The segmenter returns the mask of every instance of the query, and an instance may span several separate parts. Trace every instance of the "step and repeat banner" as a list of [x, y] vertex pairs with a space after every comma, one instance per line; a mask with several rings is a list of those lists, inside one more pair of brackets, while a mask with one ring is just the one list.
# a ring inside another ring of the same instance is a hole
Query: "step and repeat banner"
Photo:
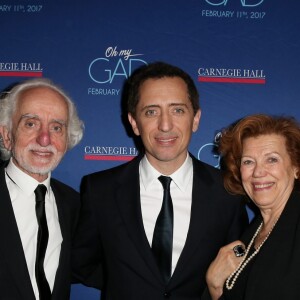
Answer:
[[[85, 121], [85, 134], [81, 143], [67, 154], [60, 166], [54, 171], [54, 176], [78, 190], [81, 178], [85, 174], [112, 167], [132, 159], [138, 152], [133, 140], [126, 130], [121, 115], [121, 97], [123, 83], [136, 67], [156, 61], [164, 61], [178, 66], [190, 74], [199, 90], [202, 113], [199, 131], [193, 135], [190, 150], [196, 157], [214, 166], [219, 167], [219, 157], [214, 154], [213, 149], [220, 130], [243, 116], [254, 113], [262, 113], [292, 115], [300, 121], [300, 20], [299, 16], [300, 2], [296, 0], [155, 0], [148, 1], [93, 0], [0, 0], [0, 88], [4, 89], [12, 84], [31, 77], [48, 77], [63, 87], [76, 103], [80, 117]], [[99, 291], [79, 285], [73, 285], [71, 300], [99, 299]]]

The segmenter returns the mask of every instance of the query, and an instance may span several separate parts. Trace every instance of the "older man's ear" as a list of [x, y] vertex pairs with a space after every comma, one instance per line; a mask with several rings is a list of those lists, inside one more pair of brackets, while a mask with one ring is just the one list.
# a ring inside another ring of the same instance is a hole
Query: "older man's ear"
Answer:
[[10, 133], [7, 128], [6, 126], [0, 126], [0, 141], [2, 141], [4, 146], [7, 150], [11, 150], [12, 145], [11, 141], [11, 137]]

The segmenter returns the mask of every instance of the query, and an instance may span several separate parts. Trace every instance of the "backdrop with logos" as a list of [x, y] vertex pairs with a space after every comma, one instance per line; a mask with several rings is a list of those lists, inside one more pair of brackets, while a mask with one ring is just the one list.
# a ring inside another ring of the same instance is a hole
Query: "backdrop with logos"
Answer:
[[[0, 88], [4, 89], [12, 84], [31, 77], [48, 77], [63, 87], [74, 100], [85, 125], [85, 134], [81, 143], [68, 153], [53, 175], [78, 190], [82, 176], [88, 173], [109, 168], [125, 162], [137, 155], [137, 149], [132, 138], [125, 129], [121, 116], [121, 97], [123, 83], [136, 67], [155, 61], [163, 61], [179, 66], [191, 75], [199, 89], [202, 114], [199, 131], [193, 135], [190, 150], [196, 157], [216, 167], [219, 165], [219, 157], [213, 153], [215, 139], [222, 128], [248, 114], [261, 113], [291, 115], [300, 120], [300, 86], [299, 82], [300, 64], [300, 20], [299, 16], [300, 2], [293, 0], [178, 0], [124, 1], [118, 0], [104, 1], [90, 0], [86, 1], [50, 0], [0, 0], [0, 30], [1, 34], [0, 61]], [[79, 285], [73, 285], [71, 299], [99, 299], [99, 291]]]

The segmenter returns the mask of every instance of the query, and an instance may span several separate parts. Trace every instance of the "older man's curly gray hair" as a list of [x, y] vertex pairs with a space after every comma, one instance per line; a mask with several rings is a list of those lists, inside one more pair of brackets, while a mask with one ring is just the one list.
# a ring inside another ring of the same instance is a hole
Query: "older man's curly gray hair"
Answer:
[[[16, 108], [21, 95], [24, 91], [35, 88], [42, 87], [48, 88], [53, 90], [60, 94], [64, 99], [68, 105], [68, 109], [69, 117], [67, 129], [68, 135], [68, 149], [70, 149], [77, 145], [80, 141], [82, 139], [84, 127], [83, 122], [79, 119], [75, 105], [69, 96], [58, 86], [52, 82], [48, 79], [44, 78], [36, 78], [24, 81], [14, 86], [9, 91], [5, 91], [1, 94], [0, 99], [0, 126], [5, 126], [10, 132], [12, 129], [12, 118]], [[11, 151], [9, 151], [5, 148], [2, 137], [0, 135], [0, 146], [1, 158], [5, 160], [9, 159], [11, 156]]]

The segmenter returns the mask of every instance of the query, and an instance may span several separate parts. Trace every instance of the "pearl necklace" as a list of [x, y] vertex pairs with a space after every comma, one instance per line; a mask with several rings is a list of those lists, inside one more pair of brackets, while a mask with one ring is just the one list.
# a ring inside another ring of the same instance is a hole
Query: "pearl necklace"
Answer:
[[263, 223], [262, 221], [261, 224], [260, 224], [250, 242], [247, 248], [243, 259], [238, 266], [234, 272], [230, 274], [226, 281], [226, 287], [229, 291], [233, 288], [236, 281], [240, 274], [245, 268], [247, 265], [257, 254], [270, 235], [278, 220], [278, 218], [274, 223], [272, 227], [264, 239], [253, 253], [247, 258], [249, 252], [252, 246], [262, 227]]

